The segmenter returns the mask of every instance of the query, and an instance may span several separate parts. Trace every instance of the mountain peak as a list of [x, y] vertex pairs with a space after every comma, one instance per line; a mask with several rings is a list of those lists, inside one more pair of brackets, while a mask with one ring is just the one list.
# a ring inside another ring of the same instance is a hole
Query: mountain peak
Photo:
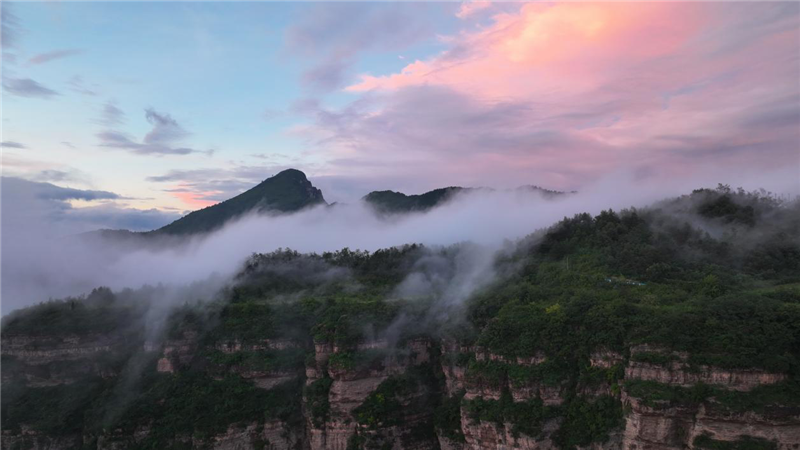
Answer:
[[281, 178], [296, 179], [304, 181], [308, 181], [305, 173], [296, 169], [290, 168], [282, 171], [270, 178]]
[[466, 188], [454, 186], [436, 189], [419, 195], [408, 195], [398, 192], [388, 190], [384, 191], [373, 191], [366, 195], [362, 199], [380, 212], [385, 213], [395, 213], [418, 212], [426, 211], [450, 199], [457, 194], [470, 191], [474, 188]]
[[294, 169], [286, 169], [260, 183], [256, 186], [232, 198], [222, 202], [191, 213], [166, 226], [154, 231], [154, 233], [177, 234], [193, 234], [212, 231], [221, 227], [230, 220], [251, 212], [294, 212], [313, 205], [327, 204], [321, 191], [313, 186], [302, 171]]

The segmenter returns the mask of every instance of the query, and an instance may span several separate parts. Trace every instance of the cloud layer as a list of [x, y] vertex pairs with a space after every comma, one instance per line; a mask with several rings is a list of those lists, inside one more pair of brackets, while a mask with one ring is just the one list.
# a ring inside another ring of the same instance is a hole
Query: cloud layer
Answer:
[[[444, 246], [469, 240], [496, 249], [507, 239], [519, 238], [579, 212], [599, 213], [603, 209], [646, 205], [668, 196], [682, 194], [688, 191], [684, 180], [673, 180], [672, 184], [636, 179], [636, 175], [622, 172], [614, 174], [590, 185], [584, 191], [553, 201], [525, 191], [481, 191], [459, 197], [452, 202], [426, 213], [388, 219], [380, 217], [363, 204], [322, 207], [282, 216], [250, 216], [229, 224], [221, 230], [183, 245], [160, 242], [148, 246], [145, 242], [117, 246], [108, 241], [80, 241], [52, 238], [53, 234], [38, 228], [54, 224], [36, 211], [30, 212], [35, 190], [23, 202], [6, 200], [6, 195], [14, 190], [3, 189], [3, 308], [11, 308], [55, 297], [86, 292], [102, 284], [116, 289], [163, 283], [180, 286], [215, 276], [225, 278], [234, 273], [245, 259], [254, 252], [266, 252], [287, 247], [303, 252], [333, 251], [344, 247], [371, 250], [410, 243]], [[744, 186], [748, 188], [763, 186], [783, 193], [794, 171], [786, 170]], [[48, 186], [40, 187], [52, 198], [100, 195], [88, 191], [51, 193]], [[702, 187], [701, 181], [694, 178], [689, 186]], [[99, 211], [87, 209], [84, 214], [97, 216]], [[19, 223], [6, 222], [15, 218]]]
[[[570, 189], [624, 167], [644, 175], [679, 176], [700, 165], [716, 164], [756, 172], [797, 163], [800, 140], [800, 59], [796, 30], [800, 27], [800, 5], [793, 3], [522, 3], [515, 12], [503, 12], [481, 3], [481, 14], [495, 13], [489, 25], [446, 38], [450, 48], [433, 58], [409, 63], [400, 72], [383, 75], [363, 74], [359, 81], [345, 88], [359, 98], [343, 108], [306, 107], [309, 124], [294, 131], [327, 158], [329, 172], [388, 174], [400, 171], [428, 183], [434, 177], [486, 184], [532, 182], [555, 188]], [[458, 14], [467, 20], [476, 4], [469, 3]]]
[[[151, 108], [145, 110], [145, 117], [152, 127], [150, 131], [144, 136], [141, 142], [122, 132], [110, 129], [102, 131], [97, 134], [101, 146], [106, 147], [125, 150], [138, 154], [147, 155], [184, 155], [200, 152], [192, 148], [183, 147], [178, 144], [190, 135], [177, 121], [168, 114], [162, 114]], [[107, 103], [103, 110], [103, 122], [108, 125], [114, 125], [121, 124], [124, 119], [124, 113], [111, 103]]]
[[315, 63], [304, 72], [303, 80], [306, 85], [317, 90], [328, 91], [341, 87], [349, 77], [351, 68], [362, 54], [369, 51], [395, 51], [408, 47], [423, 38], [433, 34], [433, 29], [425, 19], [425, 10], [430, 8], [423, 4], [351, 3], [327, 3], [316, 5], [299, 22], [288, 29], [285, 38], [287, 51], [300, 56], [312, 58]]
[[59, 95], [59, 93], [49, 88], [30, 78], [16, 78], [4, 75], [2, 84], [4, 91], [12, 95], [24, 97], [48, 99]]
[[[40, 182], [5, 176], [0, 179], [2, 183], [2, 214], [3, 244], [17, 240], [34, 239], [59, 239], [67, 235], [85, 232], [103, 228], [139, 230], [150, 230], [166, 224], [178, 218], [178, 214], [151, 210], [141, 210], [121, 207], [113, 201], [125, 199], [117, 193], [100, 190], [88, 190], [57, 186], [48, 182]], [[40, 180], [67, 181], [72, 180], [72, 174], [61, 171], [42, 171], [39, 176]], [[78, 208], [72, 206], [70, 201], [80, 201], [90, 205]]]
[[78, 49], [64, 49], [60, 50], [56, 50], [38, 54], [28, 59], [27, 65], [37, 65], [46, 63], [55, 60], [77, 55], [82, 53], [82, 51]]

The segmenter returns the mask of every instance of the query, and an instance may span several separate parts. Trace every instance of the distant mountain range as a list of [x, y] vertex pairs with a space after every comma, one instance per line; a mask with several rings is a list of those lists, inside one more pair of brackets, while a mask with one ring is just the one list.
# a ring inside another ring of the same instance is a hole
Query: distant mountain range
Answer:
[[219, 228], [229, 220], [250, 212], [271, 213], [283, 213], [297, 211], [308, 207], [327, 204], [320, 189], [313, 186], [302, 171], [292, 169], [287, 169], [268, 179], [239, 195], [222, 202], [191, 213], [151, 233], [178, 235], [208, 232]]
[[[193, 212], [161, 228], [149, 232], [137, 233], [124, 230], [99, 230], [87, 234], [91, 236], [131, 239], [138, 241], [140, 236], [183, 236], [200, 234], [210, 232], [220, 228], [227, 222], [250, 212], [269, 214], [291, 213], [307, 208], [322, 205], [332, 206], [325, 201], [322, 191], [312, 185], [303, 172], [295, 169], [287, 169], [266, 180], [241, 194], [222, 202]], [[402, 214], [427, 211], [443, 204], [461, 194], [479, 191], [489, 192], [493, 189], [452, 186], [433, 190], [419, 195], [409, 195], [393, 191], [372, 191], [361, 199], [382, 214]], [[517, 189], [518, 192], [536, 192], [546, 197], [554, 197], [566, 194], [565, 192], [554, 191], [534, 186], [523, 186]]]
[[[459, 195], [474, 192], [491, 192], [495, 189], [487, 188], [476, 188], [451, 186], [437, 189], [418, 195], [407, 195], [400, 192], [390, 191], [372, 191], [361, 199], [372, 206], [381, 213], [400, 214], [415, 212], [423, 212], [441, 205]], [[516, 189], [517, 192], [534, 192], [548, 198], [564, 195], [567, 192], [555, 191], [527, 184]]]

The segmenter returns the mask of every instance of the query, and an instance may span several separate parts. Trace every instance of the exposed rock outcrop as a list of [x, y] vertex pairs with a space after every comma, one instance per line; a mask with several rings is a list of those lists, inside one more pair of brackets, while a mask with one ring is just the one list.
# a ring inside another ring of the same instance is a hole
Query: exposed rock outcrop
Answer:
[[2, 364], [6, 367], [2, 374], [2, 382], [20, 382], [31, 387], [51, 386], [70, 383], [87, 376], [114, 377], [120, 368], [115, 364], [120, 354], [125, 352], [125, 342], [118, 338], [99, 334], [90, 335], [34, 336], [23, 335], [4, 337], [2, 345]]
[[[375, 445], [391, 442], [396, 448], [415, 448], [422, 449], [435, 448], [435, 435], [425, 442], [417, 442], [407, 437], [412, 434], [412, 429], [422, 420], [430, 420], [433, 411], [426, 411], [421, 418], [418, 412], [412, 411], [401, 420], [402, 425], [382, 427], [376, 430], [360, 426], [352, 415], [354, 409], [360, 405], [385, 381], [391, 376], [403, 374], [411, 367], [431, 362], [431, 342], [426, 340], [411, 340], [401, 349], [390, 348], [387, 341], [369, 341], [350, 348], [339, 347], [316, 342], [313, 362], [306, 367], [307, 386], [327, 376], [331, 380], [327, 399], [330, 410], [328, 418], [322, 425], [307, 416], [310, 449], [322, 449], [343, 450], [356, 438]], [[365, 361], [349, 361], [345, 364], [340, 361], [344, 355], [366, 354], [373, 355]], [[398, 442], [406, 442], [402, 447], [397, 447]], [[411, 403], [411, 396], [404, 401]]]
[[553, 420], [546, 422], [542, 427], [542, 433], [540, 437], [534, 438], [515, 431], [513, 425], [508, 423], [501, 424], [483, 421], [475, 421], [468, 417], [466, 413], [462, 407], [462, 415], [461, 424], [466, 442], [466, 448], [473, 449], [491, 449], [504, 450], [513, 448], [530, 450], [535, 449], [556, 449], [555, 445], [549, 437], [558, 429], [559, 421]]
[[[175, 444], [224, 450], [265, 448], [272, 449], [346, 450], [353, 447], [429, 450], [504, 449], [554, 449], [569, 398], [610, 396], [621, 401], [625, 423], [605, 437], [578, 450], [681, 450], [694, 448], [698, 439], [731, 442], [757, 438], [774, 444], [777, 450], [800, 450], [800, 405], [775, 403], [749, 410], [735, 409], [711, 396], [694, 402], [638, 398], [625, 382], [642, 382], [666, 388], [689, 388], [703, 382], [713, 387], [714, 391], [750, 396], [755, 388], [787, 381], [787, 375], [756, 370], [734, 370], [689, 364], [689, 355], [651, 346], [637, 346], [630, 349], [631, 361], [622, 354], [602, 349], [591, 354], [587, 365], [603, 377], [593, 382], [554, 385], [543, 382], [536, 366], [548, 362], [542, 353], [527, 358], [507, 358], [475, 346], [464, 346], [448, 340], [437, 344], [425, 339], [410, 340], [398, 348], [381, 339], [347, 347], [317, 342], [312, 346], [287, 340], [264, 340], [256, 342], [222, 341], [200, 348], [198, 335], [188, 330], [176, 338], [136, 344], [157, 358], [157, 371], [174, 374], [185, 370], [225, 370], [219, 377], [235, 374], [267, 391], [289, 380], [305, 377], [306, 387], [326, 380], [323, 396], [327, 409], [322, 417], [314, 417], [308, 404], [303, 405], [301, 425], [274, 420], [230, 424], [226, 431], [211, 437], [175, 436]], [[127, 344], [99, 335], [86, 336], [44, 337], [16, 336], [3, 340], [3, 382], [23, 383], [31, 387], [65, 384], [86, 375], [113, 377], [118, 375], [108, 357]], [[488, 401], [538, 402], [562, 415], [544, 420], [536, 437], [520, 432], [513, 423], [482, 420], [470, 416], [464, 403], [455, 412], [447, 436], [432, 426], [435, 411], [418, 407], [430, 395], [462, 398], [465, 403], [481, 399]], [[150, 436], [151, 429], [145, 426], [132, 432], [112, 431], [99, 436], [48, 436], [24, 426], [2, 432], [2, 448], [61, 449], [84, 447], [111, 450], [137, 447]], [[396, 420], [389, 423], [366, 423], [355, 413], [385, 381], [420, 367], [432, 367], [439, 371], [436, 391], [416, 390], [397, 397]], [[300, 359], [290, 367], [259, 371], [245, 364], [216, 364], [205, 357], [212, 352], [225, 359], [246, 352], [267, 355], [295, 351]], [[500, 368], [499, 374], [472, 372], [475, 366]], [[302, 365], [305, 350], [309, 354]]]
[[692, 446], [697, 436], [706, 435], [716, 440], [734, 442], [746, 437], [763, 439], [774, 442], [778, 448], [787, 450], [800, 448], [800, 407], [772, 407], [762, 414], [751, 411], [740, 413], [733, 413], [715, 404], [713, 400], [695, 405], [674, 406], [665, 401], [649, 407], [642, 400], [623, 393], [623, 403], [630, 411], [626, 418], [623, 442], [624, 449], [681, 449]]
[[[707, 365], [692, 365], [688, 362], [689, 356], [686, 352], [670, 352], [661, 347], [646, 345], [639, 345], [631, 348], [631, 360], [625, 369], [625, 378], [630, 379], [653, 381], [665, 384], [682, 386], [686, 387], [701, 383], [720, 386], [730, 390], [743, 391], [749, 391], [760, 386], [779, 383], [788, 379], [788, 375], [783, 373], [771, 373], [763, 370], [753, 369], [724, 369]], [[646, 354], [662, 356], [667, 362], [660, 364], [640, 361], [636, 361], [637, 357]]]
[[[195, 356], [198, 346], [198, 334], [193, 331], [184, 331], [179, 339], [166, 339], [161, 346], [161, 356], [158, 360], [157, 365], [157, 371], [163, 373], [174, 373], [178, 367], [185, 366], [189, 364]], [[153, 350], [160, 347], [156, 344], [149, 342], [145, 344], [145, 349]]]

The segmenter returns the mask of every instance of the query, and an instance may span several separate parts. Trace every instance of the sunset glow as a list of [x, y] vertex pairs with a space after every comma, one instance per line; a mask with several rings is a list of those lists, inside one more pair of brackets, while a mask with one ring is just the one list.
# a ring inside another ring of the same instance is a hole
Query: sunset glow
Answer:
[[[333, 200], [352, 201], [391, 178], [397, 190], [420, 191], [444, 185], [480, 183], [498, 187], [533, 183], [556, 189], [576, 189], [618, 172], [636, 173], [654, 177], [696, 176], [723, 166], [739, 178], [798, 165], [800, 68], [797, 3], [628, 2], [375, 4], [245, 3], [217, 7], [213, 4], [131, 3], [118, 7], [89, 3], [11, 3], [4, 9], [5, 45], [3, 152], [5, 175], [115, 192], [118, 207], [180, 212], [215, 204], [287, 167], [298, 167], [317, 179]], [[146, 22], [151, 32], [145, 37], [131, 31]], [[352, 24], [343, 32], [331, 32], [342, 19]]]

